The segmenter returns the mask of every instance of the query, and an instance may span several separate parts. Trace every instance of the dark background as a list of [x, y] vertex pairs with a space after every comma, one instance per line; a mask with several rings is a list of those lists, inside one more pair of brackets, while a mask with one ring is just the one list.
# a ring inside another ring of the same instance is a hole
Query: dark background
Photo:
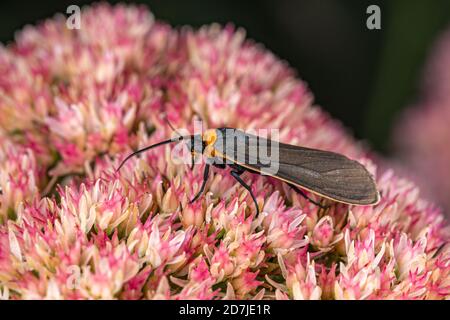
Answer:
[[[166, 21], [175, 26], [188, 24], [196, 27], [214, 22], [224, 23], [231, 22], [246, 29], [248, 37], [260, 42], [290, 64], [309, 85], [316, 98], [316, 102], [346, 125], [359, 138], [365, 140], [380, 152], [389, 152], [389, 139], [393, 122], [400, 111], [415, 99], [419, 87], [422, 68], [430, 48], [439, 34], [450, 22], [450, 0], [387, 0], [383, 1], [347, 0], [262, 0], [258, 1], [166, 0], [133, 1], [147, 4], [158, 19]], [[0, 41], [6, 44], [14, 39], [14, 32], [28, 24], [33, 24], [58, 12], [64, 12], [70, 4], [86, 5], [92, 1], [59, 0], [51, 1], [18, 1], [2, 0], [0, 4]], [[382, 21], [381, 30], [370, 30], [366, 29], [367, 7], [372, 4], [380, 5]]]

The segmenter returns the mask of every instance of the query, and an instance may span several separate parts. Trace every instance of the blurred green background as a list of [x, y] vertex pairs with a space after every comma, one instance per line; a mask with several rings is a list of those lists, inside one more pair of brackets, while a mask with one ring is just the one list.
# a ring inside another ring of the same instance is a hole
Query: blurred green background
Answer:
[[[399, 112], [413, 102], [420, 86], [422, 68], [430, 48], [439, 34], [450, 24], [450, 0], [392, 0], [388, 1], [342, 0], [263, 0], [257, 1], [157, 0], [133, 1], [147, 4], [158, 19], [166, 21], [175, 26], [188, 24], [196, 27], [214, 22], [225, 23], [229, 22], [246, 29], [248, 37], [262, 43], [297, 70], [299, 76], [309, 84], [317, 103], [342, 122], [359, 138], [365, 140], [377, 150], [383, 153], [389, 153], [389, 140], [392, 126]], [[18, 1], [2, 0], [0, 6], [0, 41], [5, 44], [13, 40], [15, 32], [27, 24], [33, 24], [58, 12], [65, 12], [67, 7], [72, 4], [84, 5], [92, 1]], [[370, 30], [366, 29], [367, 7], [376, 3], [381, 9], [381, 30]]]

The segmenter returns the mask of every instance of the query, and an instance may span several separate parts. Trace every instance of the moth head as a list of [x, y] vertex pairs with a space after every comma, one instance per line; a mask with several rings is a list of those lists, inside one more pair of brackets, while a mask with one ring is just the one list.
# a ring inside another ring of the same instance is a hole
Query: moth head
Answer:
[[217, 138], [217, 134], [215, 129], [210, 129], [206, 131], [205, 132], [202, 137], [202, 140], [205, 145], [206, 146], [210, 146], [214, 144], [216, 142]]

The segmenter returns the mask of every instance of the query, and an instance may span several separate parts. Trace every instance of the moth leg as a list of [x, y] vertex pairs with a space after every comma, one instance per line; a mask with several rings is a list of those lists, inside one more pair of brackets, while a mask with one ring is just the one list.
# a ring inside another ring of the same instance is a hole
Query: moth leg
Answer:
[[203, 179], [202, 184], [199, 191], [196, 195], [190, 202], [191, 203], [192, 203], [198, 199], [200, 197], [204, 190], [209, 176], [210, 164], [206, 163], [205, 166], [203, 175]]
[[295, 191], [307, 200], [317, 206], [323, 209], [325, 209], [329, 208], [329, 206], [325, 206], [313, 200], [306, 195], [305, 192], [304, 192], [296, 186], [292, 184], [288, 183], [289, 186]]
[[256, 209], [256, 213], [258, 216], [260, 212], [259, 209], [258, 204], [256, 200], [256, 198], [251, 190], [251, 187], [243, 181], [241, 177], [239, 176], [246, 170], [242, 170], [242, 169], [238, 171], [237, 170], [233, 170], [229, 173], [250, 193], [250, 194], [255, 204]]

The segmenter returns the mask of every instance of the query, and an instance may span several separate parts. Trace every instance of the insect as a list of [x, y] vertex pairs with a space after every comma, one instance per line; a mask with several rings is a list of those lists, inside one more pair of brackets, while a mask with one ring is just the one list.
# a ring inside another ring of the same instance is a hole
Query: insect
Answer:
[[[286, 144], [263, 138], [256, 135], [248, 134], [239, 129], [229, 128], [207, 129], [204, 134], [180, 136], [145, 147], [130, 154], [122, 162], [117, 170], [121, 168], [128, 159], [148, 150], [167, 144], [185, 140], [192, 155], [192, 167], [196, 155], [206, 155], [206, 163], [204, 168], [202, 185], [191, 203], [197, 200], [204, 191], [212, 166], [222, 169], [231, 168], [230, 175], [249, 192], [256, 206], [256, 211], [259, 215], [259, 207], [250, 186], [240, 176], [245, 172], [268, 175], [285, 182], [298, 193], [316, 205], [323, 207], [320, 203], [310, 199], [302, 189], [334, 201], [354, 205], [374, 205], [378, 203], [380, 198], [375, 181], [371, 175], [363, 165], [340, 154], [332, 152]], [[273, 145], [277, 147], [278, 159], [273, 159], [264, 148], [271, 149]], [[268, 168], [277, 168], [276, 172], [270, 172]]]

